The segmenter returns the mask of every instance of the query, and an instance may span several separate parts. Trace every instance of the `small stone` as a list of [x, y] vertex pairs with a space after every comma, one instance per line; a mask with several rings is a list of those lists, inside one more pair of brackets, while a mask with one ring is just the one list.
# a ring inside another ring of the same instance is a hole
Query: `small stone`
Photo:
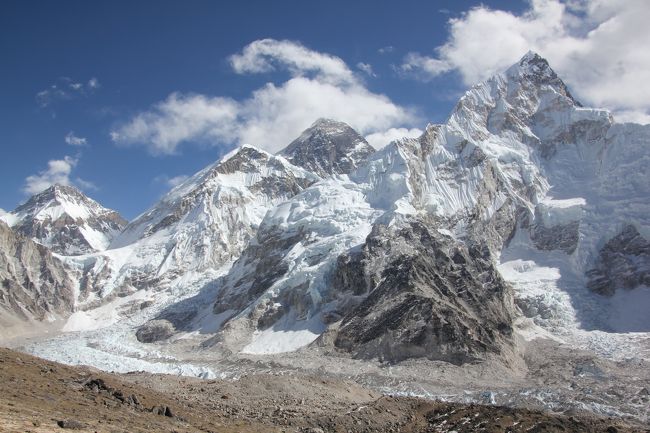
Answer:
[[85, 425], [75, 420], [70, 419], [72, 420], [61, 420], [57, 421], [57, 425], [61, 428], [66, 429], [72, 429], [77, 430], [85, 428]]

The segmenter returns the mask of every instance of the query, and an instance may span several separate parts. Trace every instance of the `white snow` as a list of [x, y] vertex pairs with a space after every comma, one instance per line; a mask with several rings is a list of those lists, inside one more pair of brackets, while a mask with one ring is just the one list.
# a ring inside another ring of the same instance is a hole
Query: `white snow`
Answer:
[[269, 328], [262, 331], [254, 331], [252, 341], [242, 349], [241, 353], [250, 354], [274, 354], [294, 351], [311, 343], [326, 329], [324, 325], [316, 316], [310, 320], [294, 321], [287, 317]]

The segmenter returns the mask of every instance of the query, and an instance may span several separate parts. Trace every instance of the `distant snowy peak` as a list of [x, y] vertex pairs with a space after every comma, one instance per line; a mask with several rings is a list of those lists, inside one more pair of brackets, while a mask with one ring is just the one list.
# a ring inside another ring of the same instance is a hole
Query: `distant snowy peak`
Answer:
[[54, 185], [33, 196], [25, 203], [16, 208], [13, 212], [0, 217], [4, 221], [16, 231], [28, 237], [62, 255], [80, 255], [105, 250], [116, 235], [126, 226], [127, 222], [116, 211], [105, 208], [72, 186]]
[[505, 73], [508, 77], [517, 78], [521, 81], [524, 80], [537, 86], [549, 86], [553, 88], [559, 93], [571, 100], [577, 107], [582, 107], [582, 104], [573, 97], [569, 91], [566, 85], [559, 77], [551, 67], [548, 61], [535, 52], [529, 51], [519, 62], [508, 69]]
[[[121, 247], [158, 232], [176, 227], [178, 223], [191, 224], [205, 217], [217, 216], [211, 212], [228, 213], [238, 206], [253, 206], [259, 214], [259, 221], [269, 205], [276, 200], [291, 197], [310, 184], [318, 180], [317, 176], [299, 167], [294, 166], [284, 159], [249, 145], [244, 145], [227, 154], [219, 161], [200, 171], [173, 189], [148, 211], [136, 218], [113, 244], [112, 248]], [[226, 219], [235, 217], [220, 215]], [[221, 231], [224, 227], [212, 227]], [[257, 215], [253, 220], [259, 223]]]
[[548, 158], [555, 152], [557, 143], [571, 141], [565, 135], [572, 132], [566, 130], [572, 125], [600, 124], [605, 130], [613, 121], [610, 113], [604, 110], [582, 108], [581, 104], [575, 100], [564, 83], [551, 68], [546, 60], [534, 53], [529, 52], [518, 62], [502, 73], [497, 74], [467, 91], [455, 107], [447, 123], [448, 128], [454, 131], [456, 135], [472, 142], [486, 142], [489, 137], [499, 136], [502, 140], [507, 133], [517, 141], [540, 149], [542, 157]]
[[287, 160], [251, 146], [245, 145], [232, 151], [220, 160], [197, 173], [173, 189], [149, 210], [138, 217], [112, 242], [111, 248], [102, 254], [106, 259], [99, 260], [93, 272], [101, 280], [102, 296], [115, 291], [127, 293], [142, 288], [163, 288], [174, 282], [175, 278], [195, 272], [201, 275], [208, 275], [236, 258], [256, 233], [260, 223], [268, 210], [292, 197], [320, 179], [317, 175], [291, 164]]
[[317, 174], [322, 177], [327, 177], [334, 174], [347, 174], [351, 172], [364, 162], [375, 151], [359, 133], [345, 123], [329, 119], [318, 119], [295, 140], [279, 153], [295, 165], [302, 167]]

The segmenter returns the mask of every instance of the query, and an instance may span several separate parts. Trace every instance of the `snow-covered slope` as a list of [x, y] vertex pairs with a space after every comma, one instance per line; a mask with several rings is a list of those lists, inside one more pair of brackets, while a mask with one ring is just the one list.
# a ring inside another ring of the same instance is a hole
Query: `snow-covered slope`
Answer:
[[117, 212], [105, 208], [72, 186], [54, 185], [33, 196], [25, 203], [16, 208], [13, 212], [0, 216], [1, 219], [16, 231], [62, 255], [78, 255], [105, 250], [116, 235], [120, 233], [127, 223]]
[[[419, 347], [401, 347], [405, 353], [435, 353], [422, 351], [433, 334], [440, 335], [444, 314], [440, 311], [428, 319], [429, 329], [414, 330], [418, 323], [404, 299], [385, 298], [373, 301], [374, 312], [357, 306], [378, 295], [381, 282], [405, 270], [395, 265], [414, 255], [407, 249], [392, 248], [395, 236], [408, 236], [418, 224], [443, 235], [454, 249], [473, 248], [482, 253], [462, 253], [458, 260], [488, 256], [514, 286], [517, 305], [534, 322], [554, 332], [588, 329], [612, 330], [611, 314], [603, 314], [611, 301], [588, 290], [586, 273], [596, 265], [602, 247], [630, 224], [646, 238], [650, 230], [650, 152], [650, 127], [629, 124], [615, 125], [608, 111], [581, 107], [546, 61], [534, 53], [528, 53], [516, 65], [469, 90], [460, 100], [445, 125], [429, 125], [421, 138], [400, 140], [379, 151], [346, 178], [317, 183], [267, 214], [257, 235], [227, 275], [215, 306], [215, 313], [230, 315], [217, 341], [248, 352], [295, 349], [317, 338], [329, 325], [330, 333], [356, 322], [353, 334], [366, 336], [362, 344], [369, 349], [360, 356], [390, 356], [396, 336], [420, 333]], [[460, 313], [476, 318], [477, 325], [468, 327], [463, 348], [438, 342], [438, 359], [469, 357], [474, 339], [495, 353], [506, 353], [514, 312], [512, 293], [499, 289], [503, 294], [491, 300], [505, 307], [495, 315], [464, 301]], [[471, 276], [446, 276], [434, 261], [429, 269], [425, 263], [401, 285], [416, 288], [423, 277], [444, 292], [446, 278], [472, 288]], [[520, 274], [541, 269], [553, 269], [552, 290], [565, 296], [547, 296]], [[493, 323], [490, 331], [503, 334], [502, 344], [490, 345], [483, 338], [485, 323]], [[644, 274], [628, 280], [641, 282], [619, 296], [637, 299], [646, 278]], [[362, 271], [353, 275], [342, 271], [352, 259]], [[650, 331], [650, 322], [634, 317], [638, 330]], [[447, 291], [438, 302], [455, 303], [457, 294]], [[278, 344], [281, 335], [295, 343], [294, 333], [302, 335], [297, 344]], [[423, 237], [414, 238], [412, 251], [417, 252]], [[494, 288], [500, 287], [499, 278], [489, 277]], [[355, 260], [360, 251], [376, 251]], [[647, 261], [647, 255], [638, 255], [635, 260]], [[522, 258], [527, 266], [514, 266]], [[359, 346], [346, 348], [359, 354]], [[644, 272], [646, 265], [633, 268]]]
[[359, 133], [344, 122], [321, 118], [316, 121], [297, 138], [279, 153], [295, 165], [302, 167], [322, 177], [326, 177], [335, 174], [348, 174], [364, 162], [375, 151]]
[[[496, 356], [507, 361], [517, 353], [515, 333], [550, 336], [612, 356], [628, 355], [635, 345], [624, 332], [650, 332], [648, 284], [650, 223], [650, 126], [614, 123], [607, 110], [582, 107], [543, 58], [529, 52], [517, 64], [465, 92], [445, 124], [427, 126], [421, 137], [400, 139], [375, 152], [346, 124], [320, 119], [277, 156], [245, 145], [184, 182], [129, 225], [105, 251], [64, 259], [84, 274], [80, 289], [82, 309], [105, 303], [87, 316], [115, 313], [105, 302], [113, 302], [137, 316], [131, 327], [140, 327], [154, 313], [140, 313], [128, 296], [155, 306], [157, 324], [167, 335], [176, 328], [217, 334], [204, 344], [246, 353], [273, 353], [295, 350], [313, 343], [357, 357], [393, 360], [416, 357], [460, 363]], [[135, 340], [135, 330], [123, 326], [119, 331]], [[194, 293], [195, 299], [170, 305]]]
[[[86, 273], [82, 288], [83, 303], [88, 303], [120, 293], [128, 293], [145, 288], [163, 289], [176, 279], [185, 278], [205, 279], [206, 275], [236, 258], [255, 232], [268, 209], [294, 195], [317, 180], [317, 176], [291, 164], [281, 157], [275, 156], [251, 146], [243, 146], [228, 154], [219, 161], [196, 174], [171, 191], [149, 210], [133, 220], [111, 244], [110, 249], [101, 253], [69, 260]], [[93, 287], [101, 287], [100, 293], [91, 293]]]

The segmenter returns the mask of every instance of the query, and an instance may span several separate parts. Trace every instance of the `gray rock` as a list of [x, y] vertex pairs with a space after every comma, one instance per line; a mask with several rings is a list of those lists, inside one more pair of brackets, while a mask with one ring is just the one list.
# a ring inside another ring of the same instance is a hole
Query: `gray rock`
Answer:
[[626, 225], [620, 233], [608, 241], [600, 251], [595, 267], [586, 273], [589, 280], [587, 284], [588, 288], [600, 295], [611, 296], [619, 289], [633, 289], [641, 285], [650, 286], [650, 242], [643, 237], [633, 225]]
[[71, 419], [67, 420], [61, 420], [57, 421], [57, 425], [61, 428], [66, 429], [80, 430], [85, 428], [86, 426], [82, 423], [78, 421]]
[[322, 177], [326, 177], [335, 174], [348, 174], [360, 165], [375, 151], [359, 133], [343, 122], [327, 119], [319, 119], [279, 153], [285, 157], [293, 164], [304, 168]]
[[0, 324], [5, 325], [18, 321], [35, 320], [44, 320], [48, 315], [64, 317], [70, 314], [74, 307], [74, 284], [72, 279], [73, 271], [65, 266], [63, 262], [53, 256], [47, 248], [12, 230], [4, 223], [0, 221]]
[[[498, 354], [512, 345], [512, 323], [514, 308], [511, 291], [495, 269], [488, 249], [478, 244], [467, 247], [417, 221], [410, 221], [399, 228], [375, 227], [361, 253], [351, 258], [357, 265], [353, 267], [348, 260], [340, 260], [347, 265], [338, 269], [337, 276], [338, 290], [359, 293], [365, 290], [368, 294], [361, 304], [347, 313], [343, 319], [334, 344], [360, 358], [378, 358], [389, 361], [398, 361], [413, 357], [423, 357], [460, 364], [484, 358], [487, 353]], [[365, 288], [358, 285], [366, 281]], [[346, 282], [353, 282], [352, 286], [346, 286]]]
[[541, 224], [535, 224], [530, 227], [530, 235], [535, 247], [541, 250], [560, 250], [570, 254], [574, 252], [577, 246], [579, 238], [579, 221], [574, 221], [567, 224], [560, 224], [550, 227], [546, 227]]
[[168, 339], [170, 337], [174, 334], [175, 330], [174, 325], [170, 322], [166, 320], [152, 320], [139, 328], [136, 333], [136, 337], [140, 342], [147, 343], [151, 343]]

